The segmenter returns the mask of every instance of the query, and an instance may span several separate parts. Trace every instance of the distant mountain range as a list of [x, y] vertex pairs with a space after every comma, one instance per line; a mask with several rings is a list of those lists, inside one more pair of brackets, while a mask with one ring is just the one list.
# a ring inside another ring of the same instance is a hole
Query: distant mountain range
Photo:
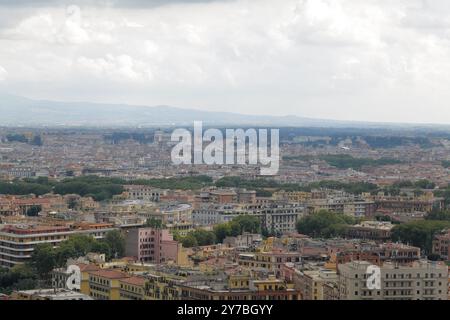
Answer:
[[85, 102], [64, 102], [37, 100], [6, 94], [0, 94], [0, 126], [72, 126], [107, 127], [138, 127], [188, 125], [192, 125], [194, 121], [203, 121], [204, 125], [213, 126], [237, 125], [244, 126], [265, 126], [330, 127], [367, 127], [394, 126], [391, 124], [370, 123], [316, 119], [293, 116], [278, 116], [248, 115], [226, 112], [212, 112], [168, 106], [140, 106], [120, 104], [109, 104]]

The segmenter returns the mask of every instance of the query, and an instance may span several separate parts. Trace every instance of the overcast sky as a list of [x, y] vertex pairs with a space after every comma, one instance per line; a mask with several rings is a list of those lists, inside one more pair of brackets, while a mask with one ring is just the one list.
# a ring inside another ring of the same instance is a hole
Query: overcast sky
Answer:
[[0, 90], [33, 98], [57, 100], [109, 102], [150, 105], [171, 105], [180, 107], [254, 114], [294, 115], [328, 119], [450, 123], [450, 1], [444, 0], [168, 0], [63, 1], [46, 0], [0, 0]]

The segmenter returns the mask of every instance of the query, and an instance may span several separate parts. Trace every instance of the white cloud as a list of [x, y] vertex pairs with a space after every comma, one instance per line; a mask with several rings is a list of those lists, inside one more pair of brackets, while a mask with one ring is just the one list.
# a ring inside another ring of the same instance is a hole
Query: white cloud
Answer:
[[[51, 99], [53, 94], [59, 98], [151, 104], [171, 104], [180, 106], [253, 113], [288, 114], [340, 119], [398, 121], [450, 121], [450, 114], [446, 102], [450, 95], [446, 87], [450, 80], [450, 8], [445, 0], [428, 1], [414, 0], [377, 1], [339, 0], [237, 0], [186, 4], [135, 9], [123, 7], [45, 7], [30, 10], [27, 17], [21, 10], [19, 22], [0, 28], [0, 60], [9, 73], [4, 85], [15, 92]], [[12, 15], [19, 9], [9, 8]]]
[[7, 72], [1, 65], [0, 68], [0, 81], [4, 81], [5, 80], [8, 73]]

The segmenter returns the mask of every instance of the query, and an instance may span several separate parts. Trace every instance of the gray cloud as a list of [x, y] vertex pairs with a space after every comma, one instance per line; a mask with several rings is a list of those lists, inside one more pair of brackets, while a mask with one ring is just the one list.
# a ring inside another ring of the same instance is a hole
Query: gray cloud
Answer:
[[264, 0], [204, 1], [196, 3], [195, 10], [189, 10], [191, 1], [171, 1], [172, 6], [144, 6], [142, 1], [121, 1], [105, 8], [97, 6], [68, 7], [42, 0], [39, 8], [29, 6], [22, 0], [20, 6], [0, 7], [0, 89], [40, 99], [81, 100], [153, 105], [162, 104], [249, 113], [282, 114], [341, 119], [425, 122], [450, 122], [450, 111], [448, 107], [450, 74], [450, 8], [446, 0], [365, 0]]
[[141, 7], [143, 8], [154, 7], [173, 4], [183, 4], [204, 3], [220, 1], [233, 1], [231, 0], [0, 0], [0, 6], [13, 7], [32, 7], [55, 6], [80, 5], [101, 6], [126, 7]]

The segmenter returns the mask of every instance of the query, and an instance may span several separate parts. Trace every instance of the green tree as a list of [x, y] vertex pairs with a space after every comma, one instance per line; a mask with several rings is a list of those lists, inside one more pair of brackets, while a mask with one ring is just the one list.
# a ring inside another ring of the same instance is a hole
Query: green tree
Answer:
[[217, 241], [221, 243], [222, 243], [225, 238], [226, 237], [230, 235], [231, 235], [231, 227], [229, 223], [221, 223], [223, 224], [219, 224], [213, 227], [213, 232], [215, 233]]
[[435, 220], [446, 221], [450, 221], [450, 211], [448, 210], [434, 210], [428, 214], [425, 218], [427, 220]]
[[181, 240], [183, 247], [184, 247], [188, 248], [198, 246], [198, 244], [197, 240], [193, 234], [189, 233], [189, 234], [182, 238]]
[[299, 233], [305, 234], [314, 237], [329, 237], [341, 235], [346, 231], [345, 225], [350, 225], [354, 224], [358, 221], [352, 217], [342, 214], [334, 213], [324, 210], [306, 216], [300, 219], [297, 223], [297, 229]]
[[400, 241], [404, 243], [408, 243], [421, 248], [427, 253], [431, 252], [432, 245], [432, 241], [435, 235], [444, 230], [450, 228], [450, 221], [426, 220], [420, 221], [414, 221], [403, 224], [397, 225], [392, 229], [392, 239], [395, 241]]
[[257, 217], [246, 214], [247, 215], [241, 215], [233, 219], [233, 222], [235, 222], [239, 224], [241, 228], [241, 232], [256, 233], [260, 233], [261, 231], [261, 226], [260, 219]]
[[96, 241], [93, 237], [86, 235], [72, 235], [68, 240], [61, 242], [60, 246], [55, 250], [55, 254], [57, 263], [60, 267], [64, 266], [69, 258], [76, 258], [84, 256], [88, 253], [93, 251], [93, 247]]
[[146, 220], [145, 227], [155, 228], [156, 229], [160, 229], [164, 228], [164, 226], [161, 219], [158, 219], [153, 217]]
[[52, 246], [49, 244], [39, 244], [35, 247], [31, 257], [31, 264], [34, 269], [39, 276], [43, 279], [47, 279], [50, 273], [56, 266], [56, 260], [55, 253]]
[[41, 212], [42, 209], [41, 206], [37, 205], [35, 205], [31, 206], [31, 207], [27, 209], [26, 214], [28, 216], [34, 216], [32, 217], [38, 216], [39, 212]]
[[189, 233], [189, 234], [193, 236], [196, 240], [198, 245], [200, 246], [204, 246], [214, 244], [216, 240], [216, 236], [214, 232], [199, 229]]
[[125, 239], [123, 235], [118, 230], [114, 230], [108, 232], [105, 237], [105, 241], [108, 245], [110, 247], [110, 251], [111, 255], [115, 258], [120, 258], [124, 256], [125, 252]]

